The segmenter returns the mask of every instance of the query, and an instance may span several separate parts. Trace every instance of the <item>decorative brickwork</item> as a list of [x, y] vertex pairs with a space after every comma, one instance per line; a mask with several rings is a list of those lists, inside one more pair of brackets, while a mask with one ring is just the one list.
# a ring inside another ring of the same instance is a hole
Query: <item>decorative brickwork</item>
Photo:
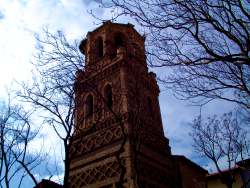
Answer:
[[84, 169], [80, 172], [70, 177], [70, 187], [72, 188], [76, 188], [83, 187], [87, 185], [93, 184], [97, 182], [99, 182], [112, 178], [117, 177], [115, 178], [119, 177], [120, 171], [119, 165], [117, 161], [112, 161], [107, 163], [93, 168], [87, 169], [86, 170]]
[[100, 131], [97, 131], [94, 133], [85, 137], [74, 140], [72, 145], [71, 152], [69, 153], [74, 153], [74, 157], [79, 157], [77, 156], [83, 155], [88, 152], [93, 151], [99, 148], [107, 145], [121, 139], [122, 137], [121, 127], [116, 125], [109, 128], [104, 129]]
[[159, 94], [159, 88], [156, 81], [156, 75], [148, 71], [146, 60], [144, 42], [145, 38], [136, 31], [131, 24], [118, 24], [107, 22], [100, 27], [93, 31], [88, 33], [86, 39], [83, 40], [79, 48], [85, 56], [85, 70], [76, 72], [75, 93], [76, 109], [75, 118], [76, 124], [75, 131], [71, 140], [70, 157], [71, 161], [70, 180], [69, 184], [71, 188], [103, 188], [114, 187], [118, 184], [123, 185], [124, 188], [145, 188], [149, 187], [166, 188], [175, 187], [175, 173], [171, 159], [171, 153], [168, 141], [164, 136], [158, 98]]

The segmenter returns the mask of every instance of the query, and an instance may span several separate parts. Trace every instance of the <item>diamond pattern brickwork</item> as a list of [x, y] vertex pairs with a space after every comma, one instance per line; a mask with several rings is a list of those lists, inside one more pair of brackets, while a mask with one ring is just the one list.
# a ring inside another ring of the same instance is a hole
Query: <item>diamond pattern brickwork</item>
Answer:
[[[154, 73], [148, 71], [145, 53], [145, 38], [136, 31], [131, 24], [118, 24], [106, 22], [94, 31], [88, 33], [87, 37], [81, 42], [80, 47], [81, 52], [85, 54], [85, 70], [78, 71], [74, 87], [76, 104], [76, 123], [75, 130], [70, 143], [70, 159], [72, 159], [70, 166], [70, 188], [107, 188], [114, 185], [120, 177], [127, 186], [131, 188], [138, 187], [136, 180], [140, 180], [146, 182], [145, 186], [139, 186], [142, 188], [166, 188], [175, 187], [171, 182], [174, 178], [170, 156], [171, 152], [168, 144], [168, 140], [164, 138], [158, 98], [160, 90], [157, 84], [156, 77]], [[93, 114], [85, 119], [86, 110], [88, 106], [85, 102], [86, 98], [89, 94], [93, 95]], [[107, 108], [107, 100], [105, 97], [105, 88], [108, 84], [112, 87], [112, 104], [111, 108]], [[123, 169], [115, 159], [123, 158], [127, 162]], [[102, 57], [96, 52], [102, 51]], [[135, 173], [137, 169], [139, 174]]]
[[89, 185], [93, 184], [97, 182], [101, 182], [110, 178], [119, 177], [120, 173], [119, 163], [115, 160], [114, 161], [108, 162], [103, 165], [98, 166], [93, 168], [87, 169], [86, 170], [82, 169], [82, 171], [70, 177], [70, 188], [81, 188], [87, 185]]
[[76, 140], [72, 143], [72, 147], [70, 151], [71, 155], [75, 156], [74, 157], [85, 154], [85, 153], [93, 151], [99, 148], [114, 142], [122, 138], [122, 134], [121, 127], [122, 126], [117, 125], [110, 127], [110, 128], [95, 132], [94, 134], [81, 138], [80, 138]]

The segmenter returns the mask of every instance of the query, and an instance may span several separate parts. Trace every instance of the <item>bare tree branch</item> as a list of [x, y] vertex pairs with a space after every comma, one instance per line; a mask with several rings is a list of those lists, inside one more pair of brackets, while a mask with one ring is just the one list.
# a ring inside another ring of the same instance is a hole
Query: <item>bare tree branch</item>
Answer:
[[144, 29], [146, 37], [148, 58], [148, 63], [154, 67], [161, 67], [162, 71], [166, 71], [166, 76], [161, 78], [166, 87], [173, 89], [178, 98], [191, 101], [195, 103], [204, 104], [215, 99], [220, 99], [235, 103], [245, 108], [250, 109], [250, 56], [250, 42], [249, 35], [250, 31], [249, 27], [250, 23], [249, 17], [250, 13], [250, 6], [249, 1], [245, 0], [241, 1], [235, 0], [231, 1], [225, 0], [218, 1], [208, 0], [203, 0], [199, 1], [193, 0], [142, 0], [112, 0], [110, 1], [98, 0], [101, 6], [117, 12], [117, 17], [124, 16], [129, 16]]
[[[194, 120], [192, 127], [192, 131], [191, 136], [193, 137], [195, 150], [202, 156], [207, 158], [212, 161], [220, 175], [221, 182], [229, 188], [231, 188], [233, 183], [235, 180], [235, 173], [232, 173], [237, 161], [242, 161], [249, 156], [248, 150], [249, 144], [249, 140], [247, 140], [247, 131], [242, 128], [239, 123], [239, 117], [235, 116], [238, 114], [229, 113], [225, 114], [221, 117], [213, 116], [204, 121], [200, 116]], [[227, 164], [228, 173], [223, 173], [223, 163]]]

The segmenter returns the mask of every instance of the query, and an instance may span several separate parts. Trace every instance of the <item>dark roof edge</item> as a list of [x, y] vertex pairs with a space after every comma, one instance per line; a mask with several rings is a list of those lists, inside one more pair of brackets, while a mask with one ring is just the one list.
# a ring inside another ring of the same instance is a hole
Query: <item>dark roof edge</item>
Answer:
[[202, 171], [203, 171], [203, 172], [208, 174], [208, 171], [196, 163], [186, 157], [182, 155], [174, 155], [172, 156], [176, 159], [180, 159], [187, 162], [189, 164]]

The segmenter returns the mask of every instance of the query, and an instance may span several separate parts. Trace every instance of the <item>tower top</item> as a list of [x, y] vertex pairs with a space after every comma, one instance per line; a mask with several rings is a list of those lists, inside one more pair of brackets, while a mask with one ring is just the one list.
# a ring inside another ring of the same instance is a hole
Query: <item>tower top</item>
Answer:
[[85, 70], [77, 72], [74, 90], [75, 92], [75, 130], [71, 140], [70, 157], [72, 160], [70, 166], [70, 187], [84, 187], [89, 188], [93, 187], [104, 188], [118, 187], [118, 186], [134, 188], [139, 187], [152, 187], [167, 188], [174, 187], [174, 167], [170, 157], [171, 151], [168, 143], [168, 139], [164, 137], [163, 129], [158, 98], [159, 94], [159, 88], [156, 81], [156, 75], [148, 70], [146, 62], [145, 48], [144, 44], [145, 38], [138, 33], [134, 28], [132, 24], [121, 24], [113, 23], [109, 21], [93, 31], [88, 33], [85, 39], [81, 42], [80, 49], [85, 56]]
[[134, 25], [130, 23], [125, 24], [121, 23], [114, 23], [109, 20], [104, 22], [103, 23], [100, 27], [99, 27], [93, 30], [94, 31], [89, 31], [87, 34], [87, 38], [83, 39], [80, 44], [79, 48], [82, 53], [86, 55], [86, 45], [88, 36], [93, 35], [96, 33], [107, 29], [107, 28], [112, 29], [117, 28], [117, 30], [119, 30], [123, 28], [124, 29], [126, 28], [130, 30], [135, 31], [133, 32], [139, 36], [137, 37], [139, 37], [144, 41], [145, 41], [145, 37], [140, 35], [134, 28]]
[[119, 57], [120, 54], [122, 54], [130, 59], [137, 58], [137, 62], [144, 62], [144, 66], [146, 65], [145, 56], [145, 49], [144, 47], [145, 37], [141, 36], [134, 28], [134, 25], [130, 24], [113, 23], [110, 21], [105, 22], [99, 27], [92, 31], [87, 33], [87, 35], [85, 39], [81, 41], [79, 48], [81, 52], [85, 55], [86, 68], [92, 65], [98, 65], [98, 67], [101, 65], [109, 64]]

